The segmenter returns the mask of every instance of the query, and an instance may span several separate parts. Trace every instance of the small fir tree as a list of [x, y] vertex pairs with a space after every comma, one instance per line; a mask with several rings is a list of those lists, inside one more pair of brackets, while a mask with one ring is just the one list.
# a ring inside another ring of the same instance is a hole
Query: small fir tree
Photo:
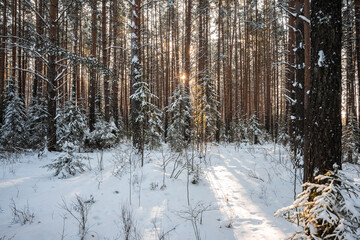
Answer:
[[113, 147], [119, 142], [120, 132], [113, 121], [107, 122], [102, 118], [98, 118], [96, 124], [95, 122], [94, 131], [90, 132], [88, 131], [86, 132], [86, 136], [85, 143], [87, 148], [94, 149], [107, 149]]
[[10, 80], [7, 86], [7, 91], [6, 108], [5, 108], [3, 124], [0, 131], [1, 134], [0, 139], [0, 145], [5, 149], [11, 151], [15, 151], [26, 148], [28, 144], [28, 132], [26, 127], [27, 119], [27, 114], [24, 102], [18, 95], [16, 92], [16, 88], [12, 80]]
[[358, 123], [356, 119], [357, 118], [353, 118], [349, 120], [349, 123], [344, 126], [343, 125], [342, 136], [342, 146], [343, 162], [358, 163], [359, 145], [360, 140]]
[[189, 102], [190, 102], [190, 97], [185, 93], [184, 89], [184, 85], [180, 82], [178, 89], [174, 93], [172, 97], [170, 97], [171, 104], [166, 108], [170, 116], [172, 116], [172, 122], [168, 129], [168, 133], [167, 140], [172, 151], [180, 152], [184, 150], [188, 146], [189, 142], [189, 137], [191, 134], [191, 130], [188, 126], [186, 119], [191, 119], [191, 110]]
[[30, 106], [29, 111], [27, 125], [28, 130], [29, 134], [29, 147], [35, 149], [44, 149], [46, 145], [47, 125], [47, 120], [48, 116], [47, 111], [47, 103], [45, 99], [43, 98], [39, 98], [37, 99], [33, 99], [33, 104]]
[[162, 132], [163, 132], [161, 117], [161, 113], [159, 109], [153, 104], [151, 100], [159, 98], [150, 91], [149, 86], [146, 82], [138, 82], [135, 87], [136, 91], [129, 97], [133, 100], [137, 100], [140, 104], [139, 115], [135, 121], [139, 124], [140, 128], [141, 137], [140, 148], [140, 152], [143, 156], [143, 151], [146, 147], [152, 149], [158, 147], [161, 141]]
[[303, 185], [304, 191], [298, 195], [295, 201], [291, 206], [278, 210], [275, 215], [280, 216], [293, 223], [299, 224], [304, 230], [295, 234], [293, 239], [312, 239], [316, 240], [329, 239], [349, 240], [358, 239], [360, 232], [360, 187], [352, 180], [348, 178], [340, 171], [328, 171], [326, 174], [317, 176], [314, 183], [308, 182]]
[[76, 106], [75, 102], [70, 101], [65, 105], [65, 109], [62, 112], [58, 117], [57, 122], [57, 135], [58, 145], [64, 150], [65, 145], [69, 143], [73, 145], [77, 149], [83, 147], [84, 138], [87, 130], [87, 122], [86, 115], [81, 111], [79, 107]]
[[86, 165], [82, 161], [87, 159], [87, 158], [83, 156], [76, 155], [74, 152], [76, 148], [77, 147], [72, 144], [73, 143], [67, 142], [62, 145], [64, 152], [61, 153], [58, 157], [53, 160], [53, 162], [41, 167], [49, 169], [48, 170], [48, 171], [55, 170], [54, 176], [56, 176], [62, 179], [68, 178], [77, 174], [85, 171]]
[[198, 128], [201, 131], [200, 135], [202, 136], [204, 143], [212, 140], [217, 130], [217, 126], [216, 125], [217, 121], [220, 117], [220, 112], [216, 109], [219, 103], [217, 100], [218, 96], [216, 92], [215, 85], [215, 80], [209, 77], [209, 74], [205, 74], [203, 78], [201, 78], [199, 91], [200, 90], [198, 102], [199, 102], [199, 105], [197, 117]]

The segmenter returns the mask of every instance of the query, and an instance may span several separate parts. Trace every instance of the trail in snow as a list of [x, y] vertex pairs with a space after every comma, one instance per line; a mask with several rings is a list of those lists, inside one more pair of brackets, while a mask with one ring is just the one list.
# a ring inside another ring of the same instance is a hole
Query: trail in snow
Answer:
[[282, 181], [280, 177], [286, 172], [280, 172], [278, 166], [276, 169], [275, 162], [277, 159], [273, 155], [276, 150], [270, 145], [264, 148], [258, 148], [242, 149], [238, 152], [224, 148], [219, 149], [218, 153], [212, 153], [213, 160], [211, 169], [207, 172], [206, 177], [217, 200], [218, 205], [223, 215], [223, 227], [232, 227], [234, 234], [234, 239], [286, 239], [294, 230], [294, 226], [283, 220], [273, 216], [274, 211], [282, 207], [281, 202], [291, 202], [291, 182]]

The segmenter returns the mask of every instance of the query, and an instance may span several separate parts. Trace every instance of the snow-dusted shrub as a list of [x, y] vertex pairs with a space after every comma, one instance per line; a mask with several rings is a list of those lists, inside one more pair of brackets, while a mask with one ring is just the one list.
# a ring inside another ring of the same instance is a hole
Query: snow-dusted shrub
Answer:
[[86, 116], [79, 107], [78, 108], [72, 100], [65, 105], [65, 109], [58, 115], [57, 122], [57, 142], [60, 147], [64, 150], [68, 143], [74, 145], [76, 149], [83, 147], [84, 138], [87, 130], [87, 125]]
[[359, 239], [360, 233], [360, 187], [352, 180], [348, 178], [340, 171], [336, 172], [329, 171], [323, 175], [318, 175], [315, 179], [316, 183], [307, 183], [303, 184], [304, 191], [298, 195], [296, 199], [292, 205], [278, 210], [275, 215], [280, 216], [293, 223], [298, 223], [303, 228], [303, 232], [295, 234], [296, 239], [312, 239], [316, 240], [327, 239], [335, 239], [346, 240]]
[[245, 118], [241, 117], [243, 118], [238, 118], [231, 122], [230, 130], [231, 134], [231, 140], [237, 144], [248, 141], [246, 139], [245, 132], [246, 134], [246, 127], [245, 129], [246, 123]]
[[290, 137], [287, 132], [287, 124], [283, 121], [279, 121], [281, 122], [276, 124], [278, 124], [278, 132], [275, 140], [279, 143], [285, 146], [287, 146], [290, 140]]
[[55, 170], [54, 176], [57, 176], [64, 179], [69, 177], [74, 176], [78, 173], [80, 173], [84, 172], [86, 167], [82, 160], [85, 160], [86, 158], [82, 156], [78, 156], [74, 154], [73, 150], [68, 150], [72, 147], [68, 145], [67, 147], [67, 151], [63, 153], [55, 159], [54, 159], [52, 163], [46, 165], [42, 167], [46, 168], [50, 171]]
[[0, 144], [5, 150], [12, 151], [17, 151], [26, 148], [28, 144], [28, 134], [26, 126], [27, 120], [27, 114], [24, 102], [18, 95], [16, 91], [15, 87], [11, 81], [7, 86], [8, 92], [6, 102], [6, 106], [4, 114], [3, 124], [0, 130]]
[[66, 211], [78, 222], [79, 226], [79, 232], [80, 240], [85, 240], [87, 234], [89, 230], [89, 227], [87, 223], [88, 221], [88, 215], [92, 206], [95, 202], [94, 198], [92, 195], [87, 199], [78, 195], [76, 195], [76, 200], [72, 202], [70, 206], [66, 203], [64, 199], [63, 198], [63, 203], [62, 208]]
[[178, 212], [179, 217], [180, 217], [191, 222], [195, 236], [195, 240], [201, 240], [201, 236], [200, 231], [199, 224], [202, 224], [204, 212], [212, 210], [211, 209], [211, 204], [206, 205], [202, 202], [198, 202], [194, 205], [189, 205], [187, 209], [182, 211]]
[[99, 119], [96, 123], [94, 127], [94, 131], [86, 133], [85, 142], [87, 148], [94, 149], [107, 149], [115, 146], [119, 141], [119, 130], [116, 126], [113, 121], [109, 122], [107, 122], [101, 119]]
[[245, 135], [247, 140], [252, 144], [262, 144], [269, 139], [266, 132], [265, 131], [264, 127], [259, 121], [256, 115], [252, 115], [246, 122], [245, 131]]
[[29, 224], [33, 223], [34, 217], [35, 219], [35, 214], [31, 211], [30, 210], [28, 202], [22, 209], [20, 209], [18, 208], [14, 200], [12, 198], [11, 202], [10, 207], [12, 213], [13, 219], [13, 223], [19, 223], [22, 225], [29, 223]]
[[30, 105], [27, 124], [27, 126], [29, 134], [29, 147], [35, 149], [41, 149], [45, 148], [46, 142], [48, 113], [47, 115], [47, 104], [45, 99], [41, 98], [37, 99], [35, 99], [31, 106]]
[[347, 125], [343, 126], [342, 135], [342, 144], [343, 162], [357, 163], [358, 159], [359, 155], [358, 157], [359, 151], [358, 153], [360, 139], [359, 132], [359, 128], [358, 123], [356, 119], [351, 119], [349, 123]]
[[137, 228], [133, 213], [131, 209], [128, 205], [123, 205], [121, 209], [121, 218], [122, 224], [121, 235], [123, 238], [121, 239], [130, 240], [140, 240], [143, 238], [142, 237]]
[[230, 140], [238, 143], [239, 142], [254, 144], [262, 144], [268, 140], [269, 136], [264, 127], [259, 121], [256, 115], [252, 115], [247, 120], [246, 117], [242, 117], [236, 120], [231, 123], [231, 136], [228, 136]]

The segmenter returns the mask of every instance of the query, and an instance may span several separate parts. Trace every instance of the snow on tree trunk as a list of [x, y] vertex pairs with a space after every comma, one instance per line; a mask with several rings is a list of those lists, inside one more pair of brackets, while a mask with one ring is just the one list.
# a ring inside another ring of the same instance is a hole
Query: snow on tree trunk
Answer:
[[[141, 17], [140, 8], [141, 0], [133, 0], [131, 3], [131, 26], [132, 30], [131, 41], [131, 49], [132, 53], [131, 64], [132, 91], [133, 94], [137, 92], [137, 91], [140, 86], [138, 83], [141, 82], [142, 75], [141, 62], [140, 63], [141, 55], [140, 45], [141, 43], [141, 26], [140, 15]], [[141, 102], [139, 98], [132, 98], [132, 118], [133, 140], [133, 146], [137, 149], [138, 153], [142, 153], [144, 149], [143, 148], [143, 141], [141, 131], [141, 127], [140, 122], [136, 120], [142, 116], [139, 116], [141, 111]]]
[[342, 28], [341, 13], [342, 1], [338, 0], [319, 0], [311, 2], [311, 40], [311, 81], [312, 87], [310, 93], [310, 130], [310, 158], [308, 163], [306, 177], [307, 181], [314, 181], [314, 176], [325, 173], [328, 170], [332, 170], [335, 164], [341, 167], [341, 132], [342, 128], [341, 123], [341, 42]]
[[58, 39], [58, 18], [57, 20], [58, 14], [58, 0], [52, 0], [50, 6], [50, 42], [52, 45], [52, 49], [50, 50], [48, 62], [48, 127], [47, 138], [48, 150], [52, 151], [56, 150], [56, 142], [57, 144], [56, 135], [56, 116], [57, 86], [57, 67], [56, 60], [57, 52], [56, 47]]

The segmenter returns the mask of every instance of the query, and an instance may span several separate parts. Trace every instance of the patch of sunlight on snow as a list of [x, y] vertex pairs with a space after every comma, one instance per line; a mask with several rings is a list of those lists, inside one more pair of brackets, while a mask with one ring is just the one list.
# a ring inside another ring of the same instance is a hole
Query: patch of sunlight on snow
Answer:
[[225, 166], [216, 166], [207, 175], [211, 188], [219, 202], [219, 209], [222, 213], [224, 219], [221, 220], [232, 223], [235, 239], [279, 239], [287, 237], [279, 228], [275, 227], [275, 224], [272, 224], [273, 220], [268, 218], [261, 208], [253, 203], [255, 202], [251, 199], [249, 190], [251, 190], [252, 186], [248, 181], [248, 176], [241, 172], [238, 174], [243, 176], [236, 177]]
[[25, 180], [32, 179], [29, 177], [23, 177], [25, 178], [12, 179], [4, 182], [0, 182], [0, 188], [4, 188], [13, 186], [17, 184], [25, 182]]

